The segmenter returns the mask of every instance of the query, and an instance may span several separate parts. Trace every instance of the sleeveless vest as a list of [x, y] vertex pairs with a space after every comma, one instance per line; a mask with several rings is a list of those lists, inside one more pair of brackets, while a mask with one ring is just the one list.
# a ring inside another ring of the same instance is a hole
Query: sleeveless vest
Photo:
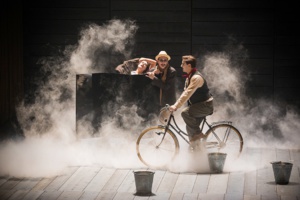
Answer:
[[196, 72], [192, 74], [188, 80], [188, 82], [187, 87], [190, 83], [190, 81], [193, 75], [199, 75], [203, 78], [204, 82], [202, 86], [202, 87], [196, 89], [196, 90], [190, 98], [188, 102], [190, 103], [188, 104], [194, 104], [199, 102], [203, 102], [209, 99], [211, 96], [209, 92], [209, 89], [206, 81], [203, 77], [199, 71], [196, 71]]

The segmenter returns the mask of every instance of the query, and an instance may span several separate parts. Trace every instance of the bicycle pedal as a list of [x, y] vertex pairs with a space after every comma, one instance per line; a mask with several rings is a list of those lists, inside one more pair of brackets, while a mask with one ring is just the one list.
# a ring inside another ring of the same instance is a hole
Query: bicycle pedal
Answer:
[[191, 144], [189, 147], [189, 151], [191, 152], [195, 152], [201, 150], [201, 146], [198, 146], [200, 145], [193, 143], [195, 144]]
[[189, 147], [189, 151], [190, 153], [194, 153], [195, 151], [193, 147]]

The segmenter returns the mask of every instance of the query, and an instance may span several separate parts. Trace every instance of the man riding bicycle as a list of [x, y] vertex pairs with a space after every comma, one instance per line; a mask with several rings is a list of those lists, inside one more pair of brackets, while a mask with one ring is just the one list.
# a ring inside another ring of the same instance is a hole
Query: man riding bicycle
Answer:
[[186, 129], [190, 140], [191, 146], [198, 140], [204, 137], [203, 133], [201, 133], [200, 129], [200, 125], [205, 116], [209, 115], [213, 113], [213, 98], [209, 91], [207, 83], [202, 74], [197, 70], [196, 65], [196, 58], [190, 55], [182, 56], [182, 62], [181, 67], [183, 68], [183, 72], [188, 73], [183, 76], [187, 78], [186, 79], [183, 93], [181, 95], [178, 99], [175, 104], [170, 106], [169, 111], [175, 111], [183, 105], [184, 103], [188, 102], [188, 107], [184, 108], [181, 115], [186, 124]]

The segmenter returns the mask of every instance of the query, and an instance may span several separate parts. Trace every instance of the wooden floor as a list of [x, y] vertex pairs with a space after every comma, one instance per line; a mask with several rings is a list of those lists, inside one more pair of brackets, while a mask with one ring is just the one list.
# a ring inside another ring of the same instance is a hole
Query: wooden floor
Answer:
[[[66, 169], [63, 175], [50, 178], [24, 178], [0, 177], [0, 199], [29, 199], [27, 200], [42, 199], [48, 200], [65, 199], [73, 200], [78, 199], [112, 199], [116, 200], [133, 199], [137, 200], [142, 199], [172, 199], [177, 200], [186, 199], [204, 199], [219, 200], [224, 199], [233, 200], [237, 199], [254, 200], [258, 199], [279, 200], [300, 200], [300, 150], [290, 149], [263, 149], [247, 148], [243, 153], [242, 157], [243, 161], [234, 163], [229, 168], [225, 162], [223, 173], [216, 174], [210, 173], [201, 173], [183, 172], [177, 173], [161, 170], [151, 170], [155, 172], [152, 187], [152, 196], [139, 196], [135, 195], [136, 190], [134, 172], [139, 169], [120, 169], [106, 168], [98, 166], [71, 166]], [[281, 161], [294, 163], [288, 185], [276, 185], [273, 172], [271, 161]]]

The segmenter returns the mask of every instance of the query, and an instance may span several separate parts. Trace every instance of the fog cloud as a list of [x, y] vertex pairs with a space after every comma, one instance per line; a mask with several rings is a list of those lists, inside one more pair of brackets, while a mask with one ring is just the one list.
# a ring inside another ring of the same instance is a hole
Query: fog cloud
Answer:
[[215, 52], [209, 53], [199, 60], [202, 66], [200, 67], [207, 80], [214, 98], [215, 108], [215, 112], [210, 118], [215, 121], [222, 120], [227, 120], [232, 121], [235, 126], [240, 130], [244, 138], [245, 146], [275, 148], [299, 148], [300, 138], [296, 130], [298, 122], [300, 121], [299, 114], [294, 111], [287, 106], [286, 108], [278, 107], [271, 99], [259, 98], [253, 98], [247, 95], [246, 88], [247, 82], [251, 80], [251, 76], [245, 64], [248, 58], [246, 49], [240, 44], [234, 44], [230, 43], [230, 48], [224, 48], [224, 51], [220, 52]]

